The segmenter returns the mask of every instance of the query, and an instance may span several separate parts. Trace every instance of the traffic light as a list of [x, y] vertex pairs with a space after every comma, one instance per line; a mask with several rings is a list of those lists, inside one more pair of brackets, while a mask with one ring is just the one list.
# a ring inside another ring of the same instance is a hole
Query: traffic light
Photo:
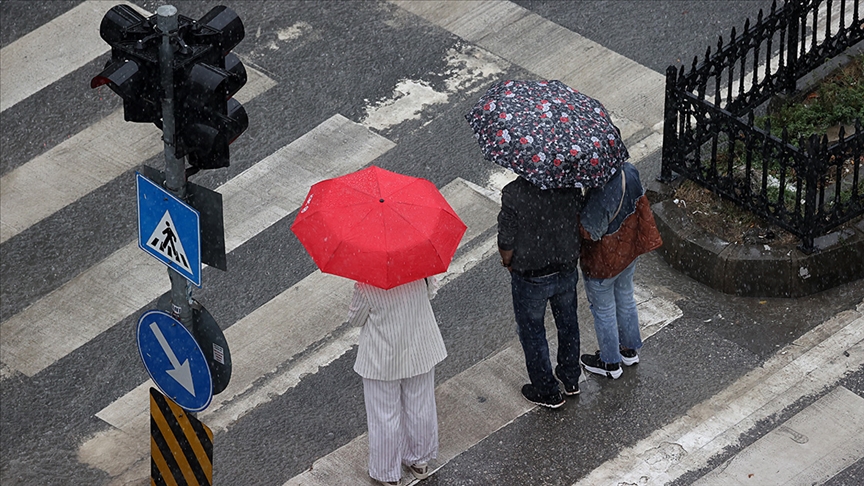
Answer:
[[196, 169], [211, 169], [229, 166], [229, 146], [248, 126], [248, 118], [242, 105], [231, 97], [246, 83], [247, 78], [245, 68], [237, 56], [230, 52], [245, 36], [245, 30], [241, 20], [232, 9], [218, 5], [190, 27], [185, 39], [190, 48], [205, 46], [206, 50], [183, 67], [183, 73], [175, 81], [177, 139], [176, 156], [188, 155], [190, 164]]
[[126, 5], [117, 5], [107, 12], [100, 25], [100, 36], [112, 47], [111, 56], [103, 71], [91, 79], [91, 88], [95, 88], [106, 84], [123, 99], [125, 120], [135, 122], [152, 122], [161, 127], [160, 77], [158, 51], [146, 48], [156, 40], [158, 46], [158, 36], [154, 37], [153, 24], [130, 6]]
[[[226, 6], [216, 6], [197, 21], [178, 15], [178, 31], [172, 34], [175, 135], [174, 157], [179, 158], [187, 156], [193, 171], [225, 167], [230, 163], [228, 145], [248, 128], [248, 118], [242, 105], [232, 97], [247, 81], [245, 68], [237, 56], [230, 52], [245, 36], [244, 26], [236, 12]], [[92, 88], [106, 84], [124, 99], [124, 116], [127, 121], [152, 122], [162, 129], [161, 101], [164, 95], [161, 83], [159, 52], [162, 36], [158, 29], [156, 15], [146, 18], [127, 5], [117, 5], [110, 10], [103, 19], [100, 30], [101, 37], [112, 47], [112, 57], [105, 69], [90, 82]]]

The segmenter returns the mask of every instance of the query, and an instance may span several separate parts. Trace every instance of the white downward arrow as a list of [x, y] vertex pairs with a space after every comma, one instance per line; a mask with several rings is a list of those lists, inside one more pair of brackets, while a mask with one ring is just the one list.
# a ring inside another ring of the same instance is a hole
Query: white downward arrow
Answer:
[[167, 370], [167, 373], [173, 378], [195, 397], [194, 387], [189, 362], [187, 358], [181, 365], [179, 361], [165, 338], [156, 322], [152, 322], [150, 327], [161, 346], [168, 357], [174, 369]]

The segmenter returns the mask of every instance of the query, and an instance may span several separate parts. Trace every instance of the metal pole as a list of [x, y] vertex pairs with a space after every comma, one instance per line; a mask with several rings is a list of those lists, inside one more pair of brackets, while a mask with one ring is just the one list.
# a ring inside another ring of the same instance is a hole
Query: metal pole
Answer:
[[[173, 62], [174, 55], [171, 43], [171, 35], [176, 32], [178, 27], [177, 10], [174, 6], [164, 5], [157, 8], [157, 26], [162, 34], [162, 41], [159, 51], [159, 57], [162, 87], [164, 95], [162, 99], [162, 126], [164, 146], [165, 168], [165, 185], [167, 189], [181, 200], [185, 200], [186, 188], [185, 161], [175, 157], [175, 134]], [[168, 271], [171, 284], [171, 312], [185, 326], [191, 330], [193, 321], [192, 310], [190, 305], [191, 295], [191, 287], [187, 279], [169, 267]]]

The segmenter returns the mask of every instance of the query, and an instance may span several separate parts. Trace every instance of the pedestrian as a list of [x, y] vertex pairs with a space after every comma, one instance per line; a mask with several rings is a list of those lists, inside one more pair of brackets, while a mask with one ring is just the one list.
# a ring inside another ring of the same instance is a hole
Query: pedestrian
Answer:
[[[579, 394], [578, 380], [581, 372], [579, 364], [580, 341], [578, 324], [576, 288], [578, 281], [578, 262], [580, 250], [578, 219], [581, 202], [581, 188], [542, 189], [521, 176], [503, 187], [498, 222], [498, 244], [503, 266], [510, 271], [512, 297], [517, 331], [523, 350], [530, 383], [523, 386], [521, 392], [528, 401], [544, 407], [557, 408], [565, 403], [556, 378], [562, 382], [566, 396]], [[558, 333], [557, 364], [553, 373], [544, 321], [547, 303], [551, 306]]]
[[418, 480], [428, 477], [428, 462], [438, 456], [438, 431], [437, 412], [434, 391], [434, 367], [446, 357], [446, 349], [430, 301], [436, 295], [438, 287], [437, 279], [433, 276], [403, 284], [387, 290], [363, 283], [356, 282], [347, 320], [350, 324], [362, 326], [354, 369], [362, 378], [368, 427], [369, 455], [368, 467], [370, 476], [383, 484], [400, 485], [403, 463]]
[[636, 167], [628, 162], [622, 165], [621, 175], [611, 178], [603, 187], [591, 189], [581, 215], [582, 254], [580, 262], [587, 297], [593, 317], [599, 349], [595, 354], [581, 355], [580, 360], [586, 371], [616, 379], [624, 372], [621, 365], [632, 366], [639, 362], [638, 350], [643, 346], [639, 328], [639, 321], [634, 294], [633, 279], [637, 257], [663, 245]]

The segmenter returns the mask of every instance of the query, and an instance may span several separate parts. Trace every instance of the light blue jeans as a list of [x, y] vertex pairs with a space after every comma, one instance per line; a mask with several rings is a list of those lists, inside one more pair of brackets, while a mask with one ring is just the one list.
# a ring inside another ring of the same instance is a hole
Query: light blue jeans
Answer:
[[616, 276], [608, 279], [595, 279], [584, 277], [584, 285], [586, 293], [594, 319], [594, 326], [600, 350], [600, 359], [606, 363], [620, 363], [622, 359], [619, 348], [638, 350], [642, 347], [637, 309], [634, 294], [633, 278], [636, 260]]

